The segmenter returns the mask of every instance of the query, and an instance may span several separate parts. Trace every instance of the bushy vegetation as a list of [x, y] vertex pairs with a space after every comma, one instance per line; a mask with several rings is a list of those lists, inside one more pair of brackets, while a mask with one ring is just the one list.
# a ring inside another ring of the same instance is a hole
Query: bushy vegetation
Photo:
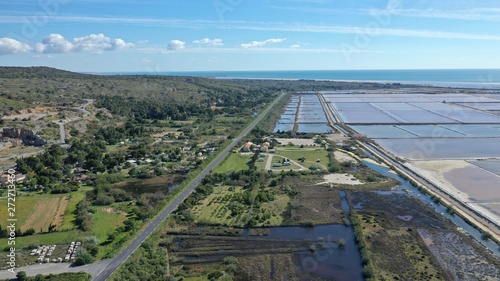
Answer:
[[20, 271], [16, 274], [17, 280], [18, 281], [69, 281], [67, 280], [76, 281], [88, 281], [92, 280], [92, 276], [90, 274], [82, 272], [76, 273], [65, 273], [54, 275], [56, 274], [45, 275], [39, 274], [35, 276], [29, 277], [31, 276], [27, 276], [26, 272], [22, 271]]

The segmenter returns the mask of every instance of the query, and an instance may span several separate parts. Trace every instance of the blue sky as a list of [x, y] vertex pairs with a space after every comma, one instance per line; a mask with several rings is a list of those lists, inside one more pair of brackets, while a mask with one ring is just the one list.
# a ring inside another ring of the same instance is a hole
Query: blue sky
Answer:
[[20, 0], [12, 1], [0, 0], [0, 66], [25, 66], [42, 65], [83, 72], [151, 72], [233, 70], [316, 70], [359, 69], [436, 69], [459, 68], [500, 68], [500, 2], [496, 0], [438, 0], [198, 0]]

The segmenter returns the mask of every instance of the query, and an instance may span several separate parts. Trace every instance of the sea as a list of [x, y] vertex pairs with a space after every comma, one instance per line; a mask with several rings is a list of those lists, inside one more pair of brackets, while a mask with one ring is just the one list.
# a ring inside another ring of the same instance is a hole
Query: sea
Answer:
[[207, 71], [185, 72], [124, 72], [100, 73], [98, 74], [129, 75], [159, 75], [186, 76], [207, 77], [221, 79], [270, 79], [293, 80], [317, 80], [361, 82], [394, 83], [435, 86], [442, 87], [467, 88], [500, 89], [500, 69], [419, 69], [417, 70], [297, 70], [275, 71]]

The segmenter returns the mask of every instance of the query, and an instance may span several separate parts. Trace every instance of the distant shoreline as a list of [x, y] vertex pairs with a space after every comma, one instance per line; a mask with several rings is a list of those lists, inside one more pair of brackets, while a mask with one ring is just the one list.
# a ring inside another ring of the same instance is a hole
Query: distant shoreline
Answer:
[[99, 75], [112, 75], [135, 76], [139, 75], [196, 77], [216, 79], [270, 80], [293, 81], [306, 80], [357, 83], [398, 84], [414, 86], [456, 88], [473, 89], [500, 89], [500, 69], [453, 69], [451, 70], [347, 70], [343, 71], [337, 70], [327, 71], [323, 70], [319, 71], [307, 70], [309, 71], [204, 71], [182, 72], [118, 72], [92, 73]]

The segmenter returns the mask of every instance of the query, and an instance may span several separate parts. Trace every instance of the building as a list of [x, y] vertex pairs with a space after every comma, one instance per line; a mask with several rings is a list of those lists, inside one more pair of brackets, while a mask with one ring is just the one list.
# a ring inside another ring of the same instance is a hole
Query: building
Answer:
[[244, 144], [240, 150], [240, 152], [251, 152], [251, 151], [253, 144], [252, 142], [248, 142]]

